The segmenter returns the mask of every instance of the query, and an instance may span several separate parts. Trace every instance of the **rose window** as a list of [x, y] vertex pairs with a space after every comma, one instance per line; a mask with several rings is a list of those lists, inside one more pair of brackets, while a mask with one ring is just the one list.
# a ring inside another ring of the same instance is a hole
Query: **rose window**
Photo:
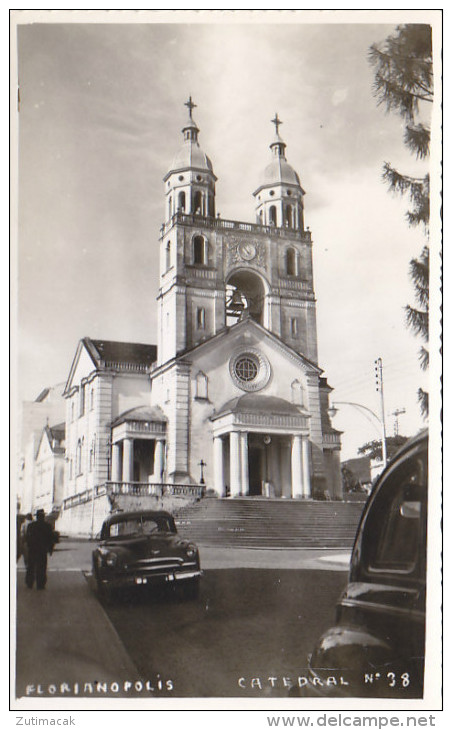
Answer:
[[252, 358], [248, 356], [244, 356], [236, 361], [235, 366], [235, 372], [240, 381], [247, 382], [253, 381], [257, 377], [258, 371], [258, 363]]

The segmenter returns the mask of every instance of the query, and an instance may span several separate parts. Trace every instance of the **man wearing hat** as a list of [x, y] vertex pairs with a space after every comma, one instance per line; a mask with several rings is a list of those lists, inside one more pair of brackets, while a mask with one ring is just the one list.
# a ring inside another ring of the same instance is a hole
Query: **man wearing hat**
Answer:
[[32, 589], [35, 579], [37, 590], [44, 590], [47, 580], [46, 572], [47, 568], [47, 553], [52, 554], [54, 543], [53, 529], [49, 523], [45, 521], [45, 513], [43, 509], [38, 509], [36, 513], [36, 521], [30, 523], [27, 529], [26, 537], [26, 541], [28, 548], [28, 561], [26, 575], [26, 584], [28, 588]]

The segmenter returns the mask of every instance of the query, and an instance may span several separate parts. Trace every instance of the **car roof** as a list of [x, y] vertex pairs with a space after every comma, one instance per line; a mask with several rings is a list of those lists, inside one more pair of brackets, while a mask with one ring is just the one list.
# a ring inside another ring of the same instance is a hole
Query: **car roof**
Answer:
[[109, 524], [127, 520], [131, 519], [131, 520], [139, 518], [159, 518], [163, 517], [173, 519], [173, 516], [169, 512], [160, 510], [142, 510], [138, 511], [134, 511], [118, 512], [113, 514], [107, 518], [104, 522], [104, 524]]

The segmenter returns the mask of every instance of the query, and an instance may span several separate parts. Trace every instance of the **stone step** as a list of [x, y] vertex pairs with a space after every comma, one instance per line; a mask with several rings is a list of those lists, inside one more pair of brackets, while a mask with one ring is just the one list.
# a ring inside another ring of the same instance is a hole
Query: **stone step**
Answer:
[[205, 499], [194, 505], [180, 510], [175, 517], [181, 536], [201, 544], [246, 547], [321, 547], [352, 548], [357, 527], [364, 503], [320, 502], [305, 502], [281, 500], [244, 499]]

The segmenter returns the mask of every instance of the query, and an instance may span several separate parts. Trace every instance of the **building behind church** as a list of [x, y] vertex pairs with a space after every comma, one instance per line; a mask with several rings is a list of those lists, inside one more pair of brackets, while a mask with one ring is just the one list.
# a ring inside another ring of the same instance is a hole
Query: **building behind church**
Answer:
[[155, 344], [114, 342], [84, 337], [78, 345], [63, 393], [66, 403], [65, 478], [59, 525], [65, 533], [93, 534], [109, 510], [150, 506], [163, 496], [196, 499], [206, 492], [220, 498], [315, 499], [341, 499], [340, 433], [332, 427], [328, 414], [330, 388], [317, 359], [316, 301], [314, 291], [311, 234], [304, 221], [304, 192], [298, 175], [286, 159], [286, 145], [279, 133], [280, 120], [276, 114], [269, 161], [254, 188], [256, 223], [221, 219], [216, 213], [215, 187], [217, 181], [210, 158], [201, 150], [190, 97], [181, 146], [164, 178], [165, 214], [160, 236], [160, 282], [157, 300], [158, 326]]

